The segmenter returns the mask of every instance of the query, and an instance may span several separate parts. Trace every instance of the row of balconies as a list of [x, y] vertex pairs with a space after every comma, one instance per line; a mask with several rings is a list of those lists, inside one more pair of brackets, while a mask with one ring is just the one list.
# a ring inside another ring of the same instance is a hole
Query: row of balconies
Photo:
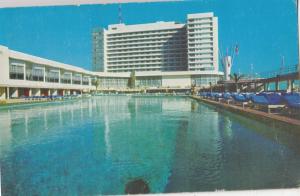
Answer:
[[135, 61], [119, 62], [108, 62], [107, 65], [110, 66], [117, 66], [122, 65], [122, 66], [126, 65], [139, 64], [143, 65], [154, 64], [161, 63], [159, 64], [168, 63], [184, 63], [188, 60], [184, 59], [180, 59], [182, 60], [173, 61], [163, 60], [157, 60], [141, 61]]
[[191, 63], [204, 63], [209, 62], [209, 63], [213, 62], [214, 59], [212, 58], [199, 58], [195, 59], [189, 59], [188, 62]]
[[147, 49], [130, 49], [126, 50], [112, 51], [114, 52], [110, 51], [107, 51], [108, 56], [110, 54], [127, 54], [125, 53], [129, 54], [136, 53], [145, 52], [149, 53], [150, 56], [150, 53], [154, 52], [167, 53], [172, 53], [170, 52], [176, 53], [180, 53], [187, 50], [187, 48], [170, 48], [166, 49], [160, 48], [151, 49], [145, 48]]
[[193, 56], [189, 56], [189, 60], [195, 60], [200, 59], [201, 60], [202, 59], [213, 58], [213, 55], [195, 55]]
[[207, 27], [205, 28], [192, 28], [188, 29], [188, 33], [197, 32], [209, 31], [213, 31], [213, 28], [211, 27]]
[[186, 49], [186, 44], [180, 44], [173, 46], [173, 47], [165, 45], [164, 47], [164, 45], [158, 46], [146, 46], [132, 47], [124, 48], [112, 49], [108, 49], [107, 52], [108, 53], [116, 52], [121, 51], [145, 51], [153, 49], [170, 50], [178, 49], [182, 50], [180, 49]]
[[212, 22], [209, 22], [205, 23], [201, 23], [197, 24], [197, 23], [192, 24], [188, 24], [187, 27], [187, 29], [198, 28], [203, 28], [212, 27], [213, 25], [213, 23]]
[[188, 19], [188, 24], [199, 23], [211, 23], [212, 21], [212, 17], [209, 17], [205, 18], [192, 18]]
[[212, 49], [213, 51], [213, 46], [209, 45], [205, 45], [203, 46], [198, 46], [192, 47], [188, 47], [188, 51], [190, 52], [197, 51], [201, 51], [201, 49]]
[[201, 53], [205, 51], [206, 53], [208, 51], [213, 52], [213, 47], [193, 47], [195, 48], [190, 47], [189, 49], [188, 47], [188, 53]]
[[[132, 64], [124, 66], [125, 65], [111, 66], [107, 66], [108, 69], [117, 69], [121, 68], [119, 69], [135, 68], [141, 68], [158, 67], [182, 67], [183, 63], [178, 62], [176, 63], [169, 63], [159, 64], [155, 63], [146, 65], [144, 64]], [[184, 64], [186, 64], [185, 62]]]
[[173, 42], [169, 42], [163, 41], [165, 42], [154, 42], [140, 43], [136, 43], [124, 45], [116, 46], [107, 46], [107, 50], [110, 51], [118, 50], [123, 49], [139, 48], [152, 47], [181, 47], [186, 45], [186, 42], [181, 41]]
[[175, 34], [175, 33], [173, 34], [165, 34], [151, 35], [136, 37], [126, 37], [121, 39], [121, 38], [113, 40], [109, 39], [106, 40], [108, 44], [109, 43], [115, 43], [127, 41], [135, 41], [151, 39], [169, 39], [175, 37], [175, 38], [180, 37], [184, 38], [186, 35], [186, 33], [179, 34]]
[[131, 68], [133, 67], [125, 68], [109, 69], [106, 71], [111, 72], [131, 72], [132, 70], [139, 71], [163, 71], [161, 70], [168, 71], [181, 71], [186, 70], [186, 67], [176, 66], [175, 68], [174, 66], [166, 67], [158, 66], [160, 67], [155, 67], [151, 66], [153, 67], [140, 68], [142, 67], [136, 68]]
[[188, 40], [193, 39], [208, 39], [213, 38], [213, 33], [207, 33], [203, 34], [189, 34], [188, 36]]
[[124, 46], [132, 44], [151, 43], [160, 43], [171, 42], [175, 42], [186, 41], [186, 37], [171, 37], [167, 38], [156, 38], [158, 39], [149, 38], [141, 40], [129, 40], [120, 42], [116, 42], [112, 43], [111, 42], [107, 42], [107, 46]]
[[113, 58], [109, 58], [108, 57], [107, 62], [119, 62], [136, 61], [145, 60], [147, 61], [152, 60], [161, 59], [176, 60], [186, 58], [186, 55], [176, 55], [168, 56], [161, 55], [157, 56], [146, 56], [134, 57], [120, 58], [122, 57]]
[[107, 45], [107, 49], [123, 48], [141, 46], [150, 46], [161, 45], [159, 46], [167, 45], [171, 45], [186, 44], [186, 40], [167, 40], [159, 41], [155, 40], [157, 41], [138, 42], [133, 42], [126, 44], [109, 45]]
[[175, 34], [182, 33], [186, 32], [182, 29], [168, 29], [170, 30], [166, 30], [148, 31], [137, 32], [123, 33], [108, 33], [107, 35], [108, 39], [118, 39], [126, 37], [140, 37], [142, 35], [152, 36], [152, 35], [169, 34]]
[[187, 45], [189, 46], [187, 47], [192, 48], [204, 47], [211, 46], [212, 48], [213, 44], [212, 42], [208, 43], [202, 43], [196, 42], [192, 42]]
[[199, 63], [201, 62], [195, 63], [191, 62], [191, 64], [189, 61], [188, 66], [191, 67], [197, 68], [198, 66], [198, 68], [207, 67], [213, 67], [213, 62], [205, 62]]
[[192, 31], [188, 32], [188, 37], [191, 36], [203, 36], [207, 34], [210, 34], [212, 36], [213, 35], [213, 31], [211, 30], [204, 30], [194, 31], [190, 30]]
[[149, 57], [164, 56], [168, 58], [172, 58], [174, 56], [186, 56], [187, 52], [187, 50], [185, 51], [172, 52], [164, 51], [163, 53], [160, 51], [156, 52], [152, 52], [150, 55], [148, 51], [135, 53], [133, 54], [132, 52], [124, 54], [108, 54], [107, 57], [110, 58], [126, 58], [143, 57]]
[[148, 62], [150, 63], [140, 63], [136, 64], [130, 63], [132, 64], [113, 65], [108, 65], [107, 68], [110, 69], [127, 68], [140, 68], [157, 67], [164, 67], [168, 66], [173, 67], [182, 67], [180, 66], [185, 65], [188, 63], [186, 62], [178, 62], [170, 63], [160, 62], [162, 63], [152, 62], [154, 63]]
[[213, 43], [213, 38], [207, 38], [203, 39], [202, 37], [202, 39], [196, 38], [189, 38], [188, 41], [188, 43]]

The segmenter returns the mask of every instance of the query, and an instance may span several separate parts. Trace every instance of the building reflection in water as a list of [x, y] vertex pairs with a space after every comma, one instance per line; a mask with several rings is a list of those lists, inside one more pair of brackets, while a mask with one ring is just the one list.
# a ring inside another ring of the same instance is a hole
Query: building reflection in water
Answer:
[[224, 120], [224, 128], [223, 126], [224, 133], [227, 137], [227, 138], [231, 140], [233, 136], [232, 127], [232, 122], [231, 118], [225, 115], [223, 118]]
[[214, 185], [221, 180], [220, 173], [222, 169], [222, 144], [219, 123], [219, 113], [209, 108], [194, 101], [190, 101], [190, 108], [193, 112], [188, 114], [185, 119], [181, 120], [181, 124], [177, 132], [176, 143], [176, 148], [172, 170], [172, 174], [169, 179], [169, 182], [165, 189], [166, 192], [182, 192], [202, 190], [212, 190]]
[[104, 130], [105, 134], [104, 132], [105, 141], [105, 145], [106, 153], [105, 153], [107, 158], [110, 157], [111, 149], [110, 136], [109, 137], [110, 131], [109, 118], [107, 114], [104, 114], [104, 118], [105, 128]]

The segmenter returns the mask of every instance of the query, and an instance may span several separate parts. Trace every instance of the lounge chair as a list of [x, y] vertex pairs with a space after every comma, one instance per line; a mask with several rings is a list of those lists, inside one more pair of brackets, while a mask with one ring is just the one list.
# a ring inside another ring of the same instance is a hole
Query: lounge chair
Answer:
[[223, 94], [223, 97], [224, 99], [227, 103], [228, 105], [232, 100], [232, 94], [228, 92], [227, 92]]
[[245, 105], [247, 105], [249, 103], [250, 99], [251, 98], [247, 98], [245, 95], [241, 94], [234, 94], [233, 96], [232, 94], [233, 100], [234, 98], [235, 103], [240, 103], [244, 109]]
[[300, 95], [296, 93], [292, 93], [294, 94], [285, 94], [283, 97], [284, 100], [287, 106], [293, 110], [295, 110], [299, 112], [300, 106]]
[[285, 106], [283, 102], [282, 96], [276, 93], [269, 93], [271, 94], [265, 93], [260, 93], [262, 94], [254, 95], [251, 98], [251, 99], [254, 104], [254, 105], [267, 108], [267, 112], [270, 113], [271, 113], [271, 109], [273, 109], [284, 108]]
[[215, 93], [214, 97], [216, 101], [220, 102], [223, 98], [223, 94], [221, 93]]

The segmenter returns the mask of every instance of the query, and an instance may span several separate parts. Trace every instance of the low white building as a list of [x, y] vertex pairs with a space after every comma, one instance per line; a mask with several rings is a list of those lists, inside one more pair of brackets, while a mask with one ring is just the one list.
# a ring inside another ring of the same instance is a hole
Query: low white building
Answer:
[[[0, 99], [6, 99], [33, 96], [47, 96], [56, 95], [79, 94], [86, 92], [94, 91], [96, 88], [95, 84], [98, 79], [100, 82], [99, 89], [126, 89], [128, 85], [128, 81], [130, 77], [130, 72], [117, 73], [109, 72], [93, 72], [71, 65], [69, 65], [54, 61], [11, 50], [4, 46], [0, 46]], [[210, 82], [214, 85], [224, 73], [213, 70], [208, 70], [206, 71], [171, 71], [167, 72], [155, 71], [141, 72], [137, 71], [135, 75], [136, 77], [136, 88], [190, 88], [194, 83], [198, 86], [208, 86]]]

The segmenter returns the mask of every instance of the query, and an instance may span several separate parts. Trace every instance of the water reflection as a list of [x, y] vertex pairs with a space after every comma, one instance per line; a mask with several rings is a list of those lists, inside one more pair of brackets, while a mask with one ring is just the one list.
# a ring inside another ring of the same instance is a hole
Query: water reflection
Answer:
[[232, 127], [232, 121], [230, 117], [226, 116], [224, 116], [224, 121], [223, 125], [224, 123], [223, 131], [224, 129], [224, 134], [227, 138], [227, 140], [231, 140], [233, 136]]
[[167, 192], [191, 192], [201, 190], [213, 190], [220, 181], [220, 173], [222, 169], [222, 147], [221, 142], [218, 112], [207, 109], [201, 105], [195, 106], [196, 102], [190, 101], [190, 107], [195, 113], [190, 113], [187, 119], [181, 122], [181, 125], [178, 130], [176, 140], [176, 147], [171, 177], [169, 178], [169, 182], [165, 190]]
[[104, 115], [105, 131], [104, 130], [105, 134], [105, 141], [106, 157], [110, 157], [111, 149], [111, 145], [109, 135], [110, 129], [109, 120], [107, 115]]
[[298, 136], [273, 125], [269, 125], [255, 121], [199, 103], [191, 99], [171, 97], [144, 98], [121, 96], [109, 96], [75, 101], [12, 108], [0, 111], [1, 170], [3, 171], [3, 186], [7, 194], [18, 194], [22, 191], [29, 194], [81, 194], [85, 195], [106, 194], [122, 194], [126, 184], [135, 179], [144, 179], [152, 192], [166, 192], [199, 191], [222, 189], [246, 189], [292, 187], [299, 185], [300, 173], [300, 145]]

